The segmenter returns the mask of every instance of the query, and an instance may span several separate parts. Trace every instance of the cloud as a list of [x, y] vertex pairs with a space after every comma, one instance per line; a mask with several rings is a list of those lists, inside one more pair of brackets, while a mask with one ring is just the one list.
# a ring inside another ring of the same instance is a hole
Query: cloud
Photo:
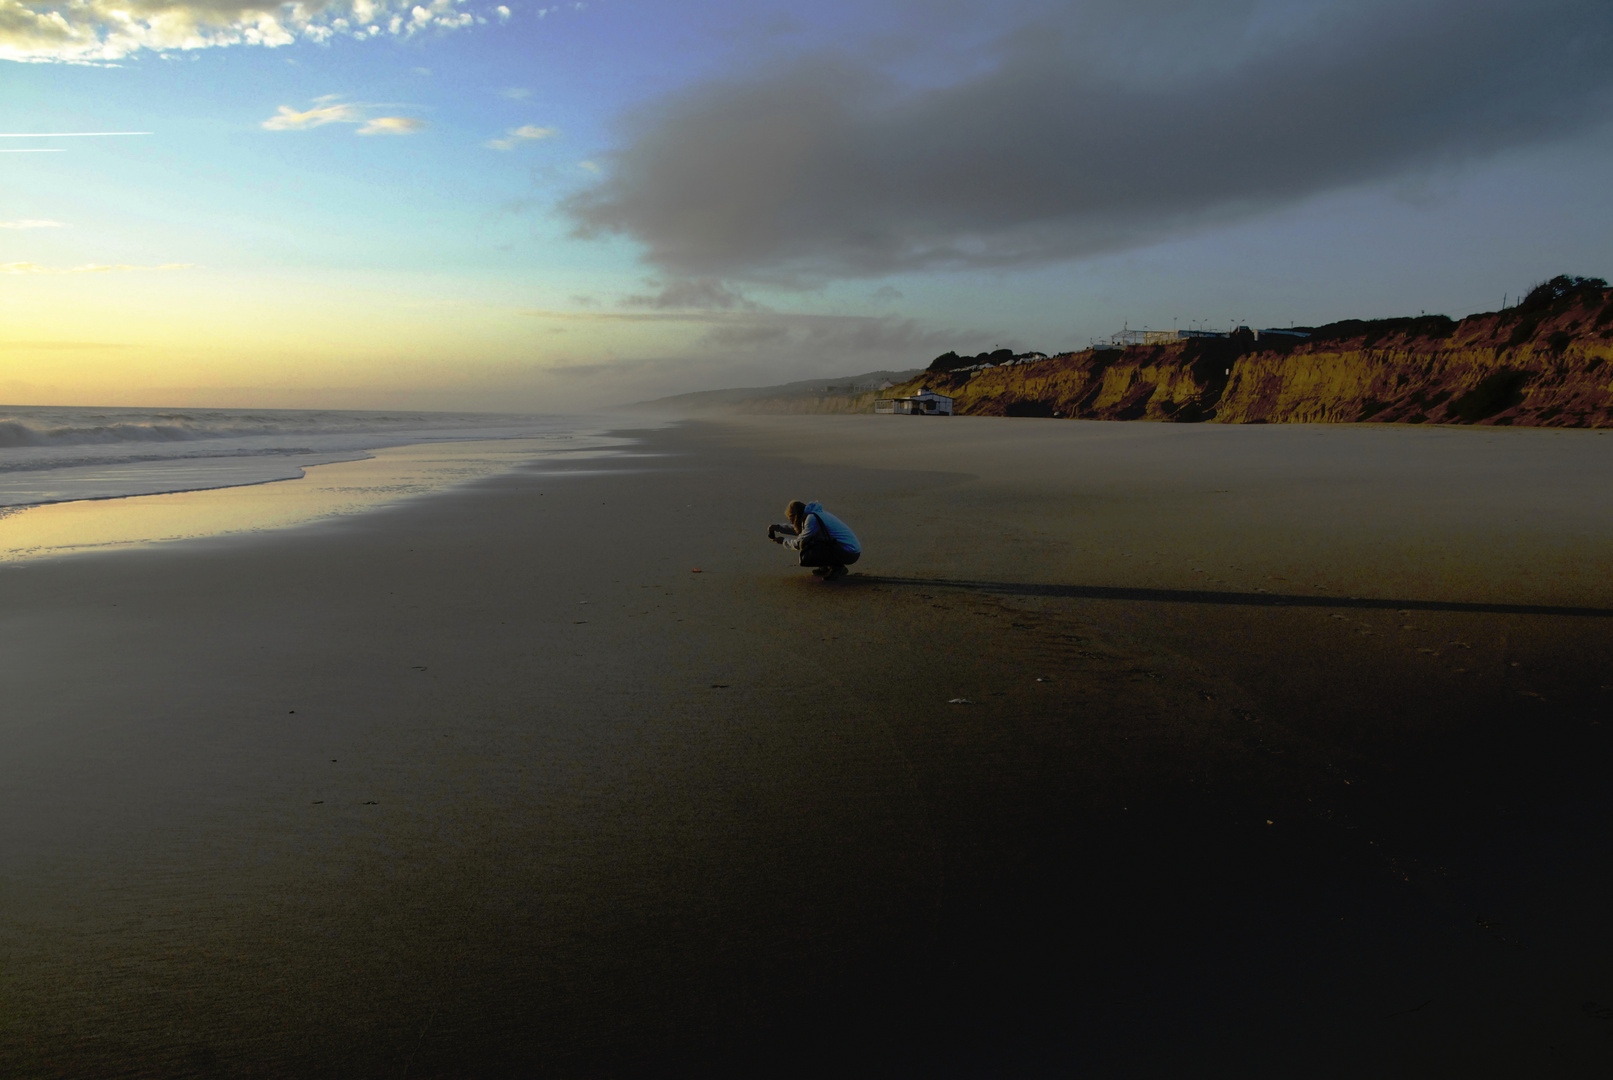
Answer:
[[676, 280], [666, 285], [656, 295], [632, 295], [623, 300], [623, 306], [662, 309], [737, 310], [754, 311], [764, 310], [761, 306], [747, 299], [718, 280], [709, 278]]
[[500, 96], [513, 100], [523, 100], [529, 98], [533, 92], [530, 89], [521, 87], [509, 87], [500, 91]]
[[341, 102], [331, 95], [316, 99], [314, 107], [304, 111], [298, 111], [287, 106], [278, 106], [276, 115], [262, 122], [261, 127], [272, 131], [304, 130], [332, 123], [361, 124], [357, 133], [361, 135], [390, 134], [412, 134], [428, 126], [426, 121], [417, 118], [393, 116], [369, 117], [365, 110], [375, 107]]
[[0, 229], [25, 230], [45, 228], [62, 228], [67, 226], [63, 223], [50, 220], [28, 219], [22, 219], [14, 221], [0, 221]]
[[1613, 3], [1591, 0], [1099, 0], [1074, 6], [1048, 0], [972, 57], [817, 53], [770, 64], [749, 77], [704, 82], [657, 100], [627, 118], [603, 182], [563, 202], [581, 237], [620, 233], [640, 242], [648, 262], [671, 275], [803, 284], [916, 270], [1028, 266], [1135, 246], [1219, 222], [1245, 218], [1334, 190], [1462, 164], [1515, 147], [1572, 136], [1605, 122], [1613, 99]]
[[330, 104], [316, 107], [307, 111], [299, 112], [287, 106], [277, 106], [277, 115], [262, 122], [261, 127], [267, 130], [302, 130], [331, 123], [364, 123], [366, 119], [358, 107], [347, 104]]
[[734, 325], [716, 326], [709, 330], [701, 339], [703, 343], [721, 348], [742, 349], [756, 348], [765, 345], [775, 345], [785, 342], [789, 336], [789, 328], [776, 322], [756, 322]]
[[653, 323], [694, 323], [705, 324], [727, 322], [735, 318], [735, 313], [716, 312], [699, 310], [689, 311], [670, 311], [649, 313], [635, 312], [589, 312], [546, 309], [517, 310], [519, 316], [550, 320], [590, 322]]
[[337, 37], [363, 39], [381, 36], [408, 37], [426, 32], [452, 30], [498, 18], [497, 8], [484, 8], [488, 15], [464, 9], [460, 0], [296, 0], [145, 0], [132, 4], [121, 0], [0, 0], [0, 59], [27, 62], [107, 63], [144, 50], [168, 52], [237, 45], [279, 47], [301, 38], [322, 43]]
[[976, 351], [1003, 340], [1002, 334], [952, 328], [927, 328], [915, 320], [890, 316], [822, 315], [764, 311], [744, 314], [712, 324], [695, 342], [696, 349], [715, 358], [748, 359], [771, 366], [852, 371], [871, 369], [921, 367], [946, 350]]
[[[140, 136], [153, 134], [151, 132], [40, 132], [36, 133], [0, 133], [0, 139], [41, 139], [122, 136]], [[0, 153], [34, 153], [65, 152], [65, 148], [53, 147], [7, 147], [0, 148]]]
[[184, 263], [163, 264], [154, 266], [123, 264], [106, 265], [102, 264], [91, 264], [69, 268], [53, 268], [27, 262], [0, 263], [0, 274], [25, 275], [53, 275], [147, 271], [162, 271], [194, 268], [196, 264]]
[[417, 118], [388, 116], [369, 119], [356, 133], [360, 135], [385, 134], [412, 134], [427, 127], [427, 122]]
[[122, 132], [46, 132], [24, 133], [0, 133], [0, 138], [59, 138], [137, 136], [152, 135], [151, 131], [124, 131]]
[[702, 343], [711, 347], [742, 350], [766, 346], [770, 355], [792, 354], [803, 359], [892, 366], [923, 366], [936, 354], [961, 345], [967, 347], [994, 339], [989, 333], [942, 328], [927, 329], [914, 320], [887, 316], [850, 316], [765, 313], [747, 322], [714, 327], [703, 336]]
[[950, 349], [974, 352], [991, 345], [1017, 345], [1000, 331], [925, 327], [915, 320], [890, 316], [865, 316], [778, 312], [753, 305], [745, 310], [660, 310], [651, 312], [523, 310], [518, 315], [560, 323], [667, 323], [706, 327], [693, 344], [702, 356], [745, 356], [774, 365], [899, 368], [926, 365], [934, 356]]
[[[6, 341], [5, 346], [12, 349], [24, 349], [34, 351], [81, 351], [122, 350], [131, 348], [131, 345], [125, 343], [62, 341]], [[13, 382], [12, 385], [24, 385]]]
[[556, 128], [526, 125], [507, 130], [505, 138], [492, 140], [484, 144], [488, 148], [504, 151], [510, 150], [521, 143], [541, 140], [557, 136], [560, 132]]

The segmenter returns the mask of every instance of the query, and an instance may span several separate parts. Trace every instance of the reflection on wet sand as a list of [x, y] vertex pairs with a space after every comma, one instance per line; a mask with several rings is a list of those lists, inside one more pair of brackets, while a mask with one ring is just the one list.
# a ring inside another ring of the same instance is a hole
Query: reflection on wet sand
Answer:
[[283, 528], [332, 517], [350, 515], [501, 472], [539, 457], [563, 454], [568, 461], [599, 452], [600, 439], [582, 440], [559, 451], [548, 440], [512, 439], [423, 444], [375, 450], [369, 458], [308, 467], [303, 478], [225, 488], [113, 499], [84, 500], [8, 510], [0, 514], [0, 562], [144, 545], [159, 542]]

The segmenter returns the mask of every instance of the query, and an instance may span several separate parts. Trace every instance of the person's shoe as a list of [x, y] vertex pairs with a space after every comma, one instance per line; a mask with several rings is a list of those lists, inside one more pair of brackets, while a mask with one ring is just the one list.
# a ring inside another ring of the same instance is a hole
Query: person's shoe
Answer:
[[815, 576], [822, 577], [829, 577], [832, 573], [831, 567], [813, 567], [810, 572]]
[[849, 572], [846, 566], [842, 565], [836, 565], [829, 569], [828, 573], [825, 574], [824, 581], [833, 580], [842, 577], [847, 576]]

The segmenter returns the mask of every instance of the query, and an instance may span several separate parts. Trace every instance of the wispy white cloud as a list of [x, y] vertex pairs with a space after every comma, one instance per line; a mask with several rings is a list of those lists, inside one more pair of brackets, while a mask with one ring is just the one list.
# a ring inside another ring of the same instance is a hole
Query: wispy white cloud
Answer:
[[304, 130], [333, 123], [361, 125], [358, 131], [360, 135], [390, 134], [399, 135], [411, 134], [426, 128], [427, 122], [419, 118], [396, 116], [370, 116], [367, 111], [377, 106], [342, 102], [332, 95], [316, 99], [312, 107], [302, 112], [288, 106], [278, 106], [276, 115], [262, 122], [261, 127], [271, 131]]
[[59, 228], [68, 227], [63, 223], [51, 220], [35, 219], [22, 219], [13, 221], [0, 221], [0, 229], [24, 230], [46, 228]]
[[347, 104], [328, 104], [300, 112], [287, 106], [278, 106], [276, 115], [262, 122], [261, 126], [268, 130], [301, 130], [333, 123], [364, 123], [367, 119], [356, 106]]
[[370, 119], [358, 131], [358, 135], [387, 134], [412, 134], [427, 127], [427, 121], [410, 117], [384, 116]]
[[[137, 136], [154, 134], [150, 132], [57, 132], [51, 133], [41, 132], [39, 133], [0, 133], [0, 139], [37, 139], [84, 138], [122, 136]], [[25, 153], [64, 152], [65, 148], [57, 147], [8, 147], [0, 148], [0, 153]], [[0, 15], [3, 15], [3, 5], [7, 0], [0, 0]]]
[[88, 264], [76, 267], [64, 268], [45, 267], [31, 262], [12, 262], [0, 264], [0, 273], [16, 275], [54, 275], [143, 271], [162, 271], [194, 268], [197, 264], [185, 263], [174, 263], [149, 266], [126, 264]]
[[363, 39], [381, 36], [410, 37], [427, 31], [450, 30], [507, 18], [503, 5], [470, 8], [466, 0], [153, 0], [132, 4], [121, 0], [0, 0], [0, 59], [27, 62], [107, 63], [144, 50], [168, 52], [237, 45], [277, 47], [302, 39], [322, 42], [338, 37]]
[[154, 133], [147, 131], [136, 131], [134, 132], [66, 132], [44, 133], [0, 133], [0, 138], [60, 138], [83, 137], [136, 136], [150, 135]]
[[556, 128], [525, 125], [517, 128], [509, 129], [504, 138], [492, 140], [483, 145], [489, 148], [503, 151], [507, 151], [524, 142], [542, 140], [556, 136], [561, 132]]
[[511, 100], [522, 100], [530, 97], [532, 93], [530, 89], [522, 87], [509, 87], [500, 91], [500, 95]]

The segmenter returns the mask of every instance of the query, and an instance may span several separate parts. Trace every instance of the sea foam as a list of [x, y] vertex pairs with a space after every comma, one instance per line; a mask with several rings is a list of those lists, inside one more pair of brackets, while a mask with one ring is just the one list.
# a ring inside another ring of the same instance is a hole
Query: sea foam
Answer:
[[164, 409], [53, 407], [0, 407], [0, 507], [21, 507], [58, 502], [166, 493], [254, 484], [300, 477], [307, 466], [361, 458], [380, 448], [420, 443], [515, 439], [567, 440], [576, 437], [580, 425], [572, 418], [493, 414], [392, 411]]

